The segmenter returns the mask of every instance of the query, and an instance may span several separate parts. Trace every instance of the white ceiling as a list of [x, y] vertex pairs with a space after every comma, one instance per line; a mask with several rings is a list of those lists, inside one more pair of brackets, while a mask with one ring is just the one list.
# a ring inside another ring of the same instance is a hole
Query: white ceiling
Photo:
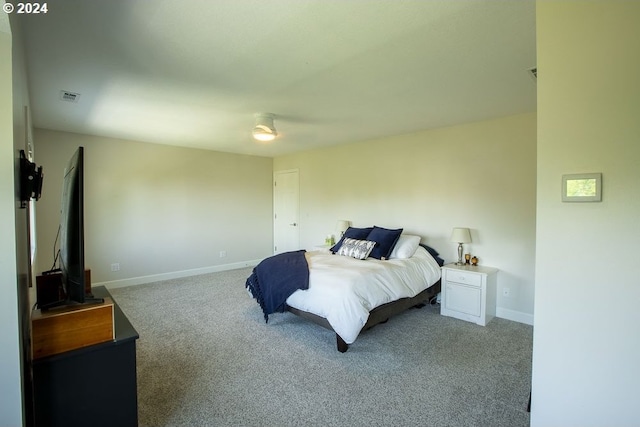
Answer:
[[[166, 144], [265, 156], [275, 156], [329, 145], [359, 141], [527, 112], [536, 110], [536, 84], [526, 70], [535, 66], [535, 0], [350, 0], [111, 0], [105, 1], [57, 0], [48, 2], [48, 14], [24, 16], [24, 24], [33, 122], [36, 127]], [[257, 143], [251, 136], [255, 112], [273, 112], [279, 137], [271, 143]], [[76, 104], [59, 100], [61, 90], [81, 94]]]

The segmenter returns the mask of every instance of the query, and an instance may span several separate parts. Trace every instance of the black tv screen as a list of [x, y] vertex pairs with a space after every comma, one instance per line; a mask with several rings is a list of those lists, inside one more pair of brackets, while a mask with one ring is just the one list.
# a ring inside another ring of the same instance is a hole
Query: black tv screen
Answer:
[[85, 287], [84, 230], [84, 147], [79, 147], [70, 159], [64, 172], [61, 206], [59, 259], [62, 276], [62, 284], [67, 300], [81, 303], [85, 303]]

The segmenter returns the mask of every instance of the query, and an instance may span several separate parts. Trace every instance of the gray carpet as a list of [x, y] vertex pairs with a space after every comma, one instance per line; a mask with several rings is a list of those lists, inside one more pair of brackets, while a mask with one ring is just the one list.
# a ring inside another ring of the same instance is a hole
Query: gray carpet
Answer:
[[138, 375], [139, 425], [143, 427], [184, 426], [339, 426], [529, 426], [529, 415], [526, 411], [531, 375], [532, 326], [495, 318], [486, 328], [441, 315], [435, 306], [412, 309], [360, 335], [346, 354], [337, 353], [334, 333], [289, 313], [274, 314], [266, 325], [260, 308], [243, 287], [251, 268], [229, 271], [110, 290], [141, 336], [137, 344]]

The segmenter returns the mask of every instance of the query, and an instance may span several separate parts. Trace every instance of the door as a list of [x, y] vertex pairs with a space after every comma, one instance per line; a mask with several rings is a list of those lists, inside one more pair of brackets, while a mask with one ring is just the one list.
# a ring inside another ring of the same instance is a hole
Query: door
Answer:
[[274, 254], [300, 249], [299, 236], [299, 181], [298, 170], [288, 170], [286, 171], [279, 171], [274, 173], [274, 226]]
[[481, 288], [468, 286], [451, 282], [447, 282], [446, 287], [445, 304], [447, 309], [458, 312], [468, 314], [472, 316], [479, 317], [481, 313], [481, 307], [482, 295]]

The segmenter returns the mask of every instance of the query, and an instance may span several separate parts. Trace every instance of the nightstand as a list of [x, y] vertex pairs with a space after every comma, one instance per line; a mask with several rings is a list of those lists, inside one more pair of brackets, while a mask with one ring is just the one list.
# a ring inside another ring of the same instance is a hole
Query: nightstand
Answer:
[[492, 267], [448, 264], [442, 267], [441, 314], [478, 324], [484, 326], [495, 317], [496, 309], [497, 269]]

